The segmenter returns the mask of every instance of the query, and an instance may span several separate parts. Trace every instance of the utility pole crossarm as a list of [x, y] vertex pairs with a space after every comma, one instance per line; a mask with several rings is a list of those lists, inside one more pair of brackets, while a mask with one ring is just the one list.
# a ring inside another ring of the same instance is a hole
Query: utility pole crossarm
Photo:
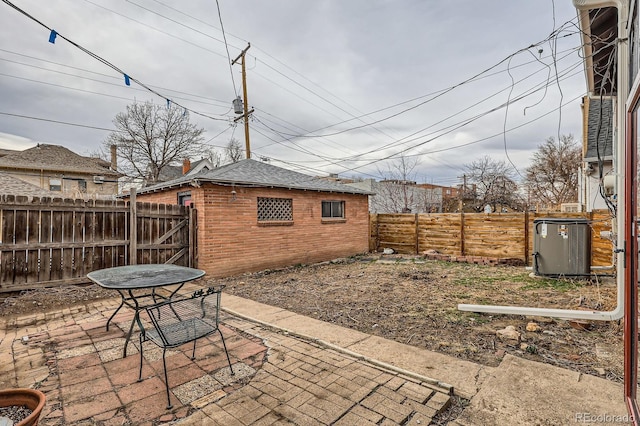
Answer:
[[239, 59], [244, 58], [245, 55], [248, 50], [251, 47], [249, 42], [248, 45], [244, 50], [243, 49], [236, 59], [233, 60], [231, 64], [234, 65]]

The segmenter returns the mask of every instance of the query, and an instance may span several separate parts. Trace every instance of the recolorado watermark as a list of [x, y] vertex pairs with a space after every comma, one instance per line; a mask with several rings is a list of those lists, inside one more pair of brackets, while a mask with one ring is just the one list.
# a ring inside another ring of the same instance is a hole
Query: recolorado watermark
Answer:
[[628, 424], [633, 422], [633, 416], [629, 414], [620, 415], [610, 414], [595, 414], [587, 412], [580, 413], [575, 413], [575, 423], [592, 424]]

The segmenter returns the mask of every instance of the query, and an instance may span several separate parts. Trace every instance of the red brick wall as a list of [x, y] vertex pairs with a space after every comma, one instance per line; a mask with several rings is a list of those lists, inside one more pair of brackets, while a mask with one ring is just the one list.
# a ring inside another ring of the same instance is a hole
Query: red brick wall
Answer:
[[[209, 276], [219, 277], [304, 263], [312, 263], [368, 252], [369, 219], [367, 195], [340, 194], [273, 188], [249, 188], [235, 187], [236, 199], [232, 200], [231, 187], [206, 184], [201, 188], [191, 188], [192, 199], [198, 211], [198, 267], [207, 271]], [[293, 198], [293, 226], [266, 226], [257, 222], [257, 197]], [[321, 216], [321, 204], [322, 200], [345, 201], [345, 220], [323, 220]], [[137, 199], [142, 202], [177, 203], [177, 192], [187, 190], [182, 188], [159, 193], [137, 195]]]

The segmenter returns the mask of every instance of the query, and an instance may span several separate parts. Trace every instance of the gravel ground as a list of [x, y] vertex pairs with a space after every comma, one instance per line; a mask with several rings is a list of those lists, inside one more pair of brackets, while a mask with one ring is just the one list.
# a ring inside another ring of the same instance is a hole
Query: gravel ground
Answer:
[[7, 419], [15, 424], [16, 424], [23, 420], [30, 415], [33, 411], [25, 406], [17, 406], [13, 405], [15, 406], [0, 407], [0, 425], [6, 424], [10, 425], [13, 423], [2, 423]]

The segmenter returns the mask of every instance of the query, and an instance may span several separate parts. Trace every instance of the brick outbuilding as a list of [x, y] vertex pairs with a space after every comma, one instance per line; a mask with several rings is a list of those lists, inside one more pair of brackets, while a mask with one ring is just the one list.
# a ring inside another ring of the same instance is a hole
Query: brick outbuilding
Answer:
[[205, 270], [209, 276], [219, 277], [304, 263], [318, 262], [368, 252], [369, 226], [368, 200], [369, 192], [320, 178], [310, 176], [251, 159], [246, 159], [238, 162], [141, 189], [137, 193], [137, 201], [158, 203], [192, 205], [197, 209], [198, 229], [198, 267]]

